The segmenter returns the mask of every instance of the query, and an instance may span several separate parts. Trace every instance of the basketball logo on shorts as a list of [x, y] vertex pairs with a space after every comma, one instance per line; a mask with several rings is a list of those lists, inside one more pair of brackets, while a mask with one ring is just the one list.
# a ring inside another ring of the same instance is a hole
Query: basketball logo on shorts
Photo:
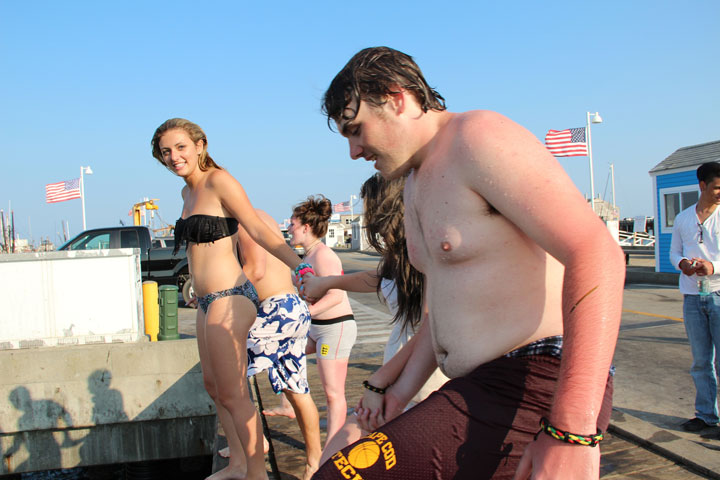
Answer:
[[325, 344], [321, 344], [320, 353], [323, 357], [324, 356], [328, 355], [330, 349], [329, 345]]
[[376, 463], [380, 456], [380, 447], [373, 441], [366, 441], [354, 447], [347, 455], [348, 461], [353, 467], [360, 469], [368, 468]]

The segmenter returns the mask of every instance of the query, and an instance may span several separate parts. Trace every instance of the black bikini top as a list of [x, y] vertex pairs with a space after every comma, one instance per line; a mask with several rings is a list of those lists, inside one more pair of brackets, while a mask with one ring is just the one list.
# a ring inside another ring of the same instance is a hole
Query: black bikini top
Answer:
[[238, 231], [238, 221], [234, 218], [195, 214], [185, 219], [179, 218], [176, 222], [174, 233], [175, 241], [173, 255], [177, 253], [183, 242], [208, 243], [233, 235]]

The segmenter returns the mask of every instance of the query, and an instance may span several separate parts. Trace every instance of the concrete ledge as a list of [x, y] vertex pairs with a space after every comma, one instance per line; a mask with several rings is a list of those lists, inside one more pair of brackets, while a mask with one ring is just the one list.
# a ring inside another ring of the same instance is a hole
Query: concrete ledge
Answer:
[[714, 454], [706, 447], [678, 436], [670, 432], [617, 409], [613, 409], [610, 430], [646, 448], [659, 454], [668, 459], [685, 466], [709, 478], [720, 479], [720, 455]]
[[214, 435], [214, 405], [204, 388], [195, 339], [159, 342], [102, 344], [0, 351], [0, 446], [4, 459], [0, 474], [157, 459], [210, 454]]
[[212, 455], [212, 448], [215, 437], [215, 414], [206, 416], [101, 425], [89, 428], [24, 431], [0, 436], [0, 450], [4, 453], [0, 474], [4, 474], [98, 465], [103, 465]]

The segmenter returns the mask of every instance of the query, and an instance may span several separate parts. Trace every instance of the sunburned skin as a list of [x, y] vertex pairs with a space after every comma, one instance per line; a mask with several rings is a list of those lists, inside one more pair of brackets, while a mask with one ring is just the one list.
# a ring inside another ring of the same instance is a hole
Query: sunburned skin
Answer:
[[[460, 158], [468, 154], [468, 150], [448, 139], [457, 137], [457, 129], [463, 121], [460, 115], [446, 125], [445, 132], [435, 139], [435, 148], [429, 148], [421, 167], [411, 170], [405, 190], [407, 246], [411, 262], [419, 270], [425, 272], [428, 306], [434, 353], [441, 369], [449, 378], [465, 375], [478, 366], [521, 346], [544, 337], [562, 334], [562, 298], [564, 267], [530, 238], [472, 187], [467, 180], [478, 176], [469, 172]], [[510, 192], [520, 197], [524, 192]]]

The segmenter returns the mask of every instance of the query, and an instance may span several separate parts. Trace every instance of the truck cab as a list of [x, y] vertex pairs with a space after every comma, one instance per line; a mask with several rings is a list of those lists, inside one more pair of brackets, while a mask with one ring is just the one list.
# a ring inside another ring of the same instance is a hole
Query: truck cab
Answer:
[[162, 237], [152, 240], [149, 229], [143, 226], [123, 226], [92, 229], [81, 233], [61, 246], [58, 250], [82, 250], [128, 248], [139, 248], [142, 276], [143, 280], [153, 280], [161, 284], [176, 284], [182, 292], [184, 282], [189, 278], [187, 260], [184, 249], [172, 254], [171, 238]]
[[149, 236], [139, 235], [137, 228], [102, 228], [90, 230], [83, 232], [60, 247], [59, 250], [88, 250], [118, 248], [138, 248], [145, 253], [151, 248], [150, 240]]

